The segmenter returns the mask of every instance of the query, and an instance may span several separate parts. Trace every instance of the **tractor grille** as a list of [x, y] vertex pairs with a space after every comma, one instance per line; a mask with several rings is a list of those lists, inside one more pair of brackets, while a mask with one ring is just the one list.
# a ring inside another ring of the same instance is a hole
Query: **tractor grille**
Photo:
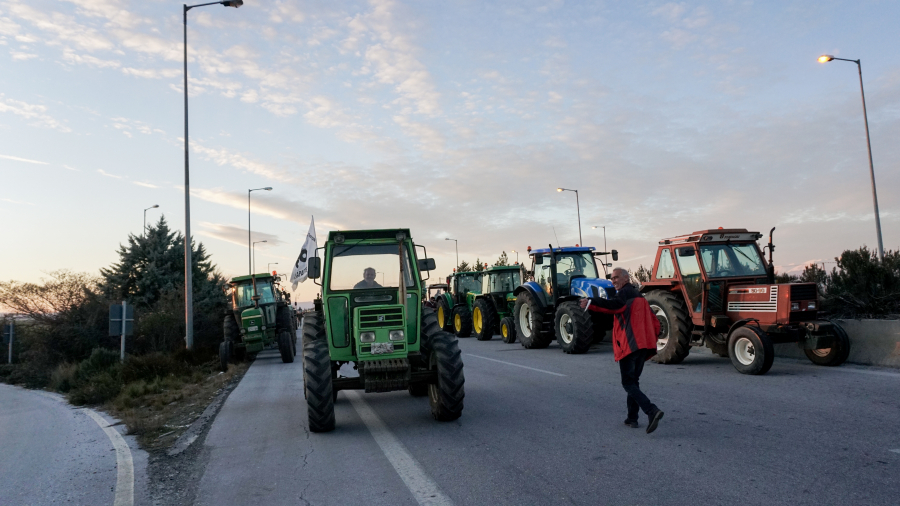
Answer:
[[394, 327], [403, 325], [403, 307], [390, 308], [360, 309], [359, 313], [360, 329], [372, 329], [384, 327]]
[[790, 287], [790, 301], [800, 301], [817, 300], [818, 296], [817, 289], [815, 284], [792, 284]]

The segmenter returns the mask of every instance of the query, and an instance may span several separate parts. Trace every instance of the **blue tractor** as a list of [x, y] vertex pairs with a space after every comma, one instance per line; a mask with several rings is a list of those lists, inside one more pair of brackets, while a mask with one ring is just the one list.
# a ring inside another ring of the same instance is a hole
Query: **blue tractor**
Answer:
[[[609, 254], [605, 252], [596, 252], [594, 247], [554, 247], [549, 248], [532, 250], [528, 247], [528, 253], [532, 260], [532, 269], [526, 272], [527, 280], [513, 291], [516, 298], [514, 315], [517, 338], [525, 348], [546, 348], [555, 338], [565, 353], [574, 354], [586, 353], [592, 343], [601, 341], [608, 330], [612, 329], [613, 321], [611, 316], [584, 310], [578, 305], [581, 297], [594, 297], [609, 298], [615, 294], [615, 288], [609, 280], [600, 277], [595, 257]], [[613, 260], [618, 260], [618, 251], [611, 250]], [[604, 274], [608, 265], [603, 262]]]

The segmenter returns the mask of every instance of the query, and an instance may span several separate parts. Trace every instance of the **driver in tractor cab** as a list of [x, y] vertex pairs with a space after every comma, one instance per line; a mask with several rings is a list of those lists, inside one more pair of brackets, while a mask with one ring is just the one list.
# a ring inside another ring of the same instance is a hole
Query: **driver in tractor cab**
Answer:
[[381, 288], [381, 285], [375, 282], [376, 273], [375, 269], [371, 267], [367, 267], [364, 271], [364, 279], [356, 284], [353, 288], [354, 289], [377, 288]]

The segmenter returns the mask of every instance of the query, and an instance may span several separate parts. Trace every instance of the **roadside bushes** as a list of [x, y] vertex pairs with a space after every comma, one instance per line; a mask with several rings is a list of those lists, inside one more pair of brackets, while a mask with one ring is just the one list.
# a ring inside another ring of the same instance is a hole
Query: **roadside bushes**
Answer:
[[841, 256], [835, 258], [837, 266], [824, 279], [824, 291], [823, 308], [838, 317], [869, 318], [900, 314], [900, 251], [886, 251], [882, 262], [875, 253], [864, 246], [856, 250], [845, 250]]

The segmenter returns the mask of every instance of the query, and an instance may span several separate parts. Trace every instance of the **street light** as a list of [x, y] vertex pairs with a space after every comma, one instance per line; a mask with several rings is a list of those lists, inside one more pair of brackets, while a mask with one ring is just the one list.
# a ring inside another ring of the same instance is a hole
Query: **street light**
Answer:
[[605, 226], [592, 226], [592, 229], [602, 228], [603, 229], [604, 245], [604, 251], [607, 251], [606, 236], [605, 230]]
[[146, 231], [146, 211], [150, 209], [159, 208], [159, 205], [154, 205], [150, 207], [145, 209], [144, 208], [143, 215], [144, 220], [144, 225], [143, 229], [145, 233]]
[[877, 235], [879, 255], [881, 261], [884, 261], [884, 254], [879, 212], [878, 205], [871, 146], [867, 116], [860, 60], [838, 58], [831, 55], [823, 55], [818, 58], [819, 63], [823, 63], [835, 60], [846, 61], [856, 63], [858, 67], [863, 111], [867, 143], [870, 172], [876, 229]]
[[516, 264], [518, 264], [518, 251], [514, 250], [511, 250], [511, 252], [516, 253]]
[[184, 186], [185, 202], [185, 294], [186, 349], [193, 350], [192, 268], [192, 252], [190, 222], [190, 196], [189, 173], [189, 148], [188, 125], [188, 84], [187, 61], [187, 14], [190, 9], [207, 5], [220, 4], [226, 7], [239, 7], [243, 4], [243, 0], [226, 0], [228, 1], [213, 2], [189, 6], [183, 4], [184, 46], [184, 122], [185, 132], [184, 137], [185, 149], [185, 182]]
[[456, 239], [449, 238], [445, 238], [445, 240], [452, 240], [455, 242], [456, 250], [456, 267], [459, 267], [458, 252], [458, 240]]
[[583, 246], [583, 243], [581, 234], [580, 211], [580, 206], [578, 194], [578, 190], [567, 189], [563, 188], [557, 188], [557, 192], [570, 191], [576, 193], [576, 202], [578, 214], [579, 241], [579, 244]]
[[385, 273], [381, 271], [376, 271], [376, 274], [382, 274], [382, 286], [384, 286], [385, 285], [384, 276]]
[[276, 265], [279, 263], [277, 262], [270, 262], [272, 263], [267, 263], [267, 272], [271, 272], [270, 267], [272, 264]]
[[[260, 190], [271, 191], [273, 187], [263, 187], [265, 188], [248, 189], [248, 245], [251, 243], [251, 212], [250, 214], [251, 202], [250, 195], [252, 191], [258, 191]], [[249, 249], [251, 249], [248, 247], [248, 268], [250, 269], [250, 273], [252, 276], [255, 267], [251, 265], [252, 261]]]
[[266, 243], [267, 241], [268, 240], [263, 240], [261, 241], [256, 241], [252, 243], [252, 248], [251, 246], [252, 254], [252, 265], [251, 276], [255, 270], [255, 244], [260, 243]]

